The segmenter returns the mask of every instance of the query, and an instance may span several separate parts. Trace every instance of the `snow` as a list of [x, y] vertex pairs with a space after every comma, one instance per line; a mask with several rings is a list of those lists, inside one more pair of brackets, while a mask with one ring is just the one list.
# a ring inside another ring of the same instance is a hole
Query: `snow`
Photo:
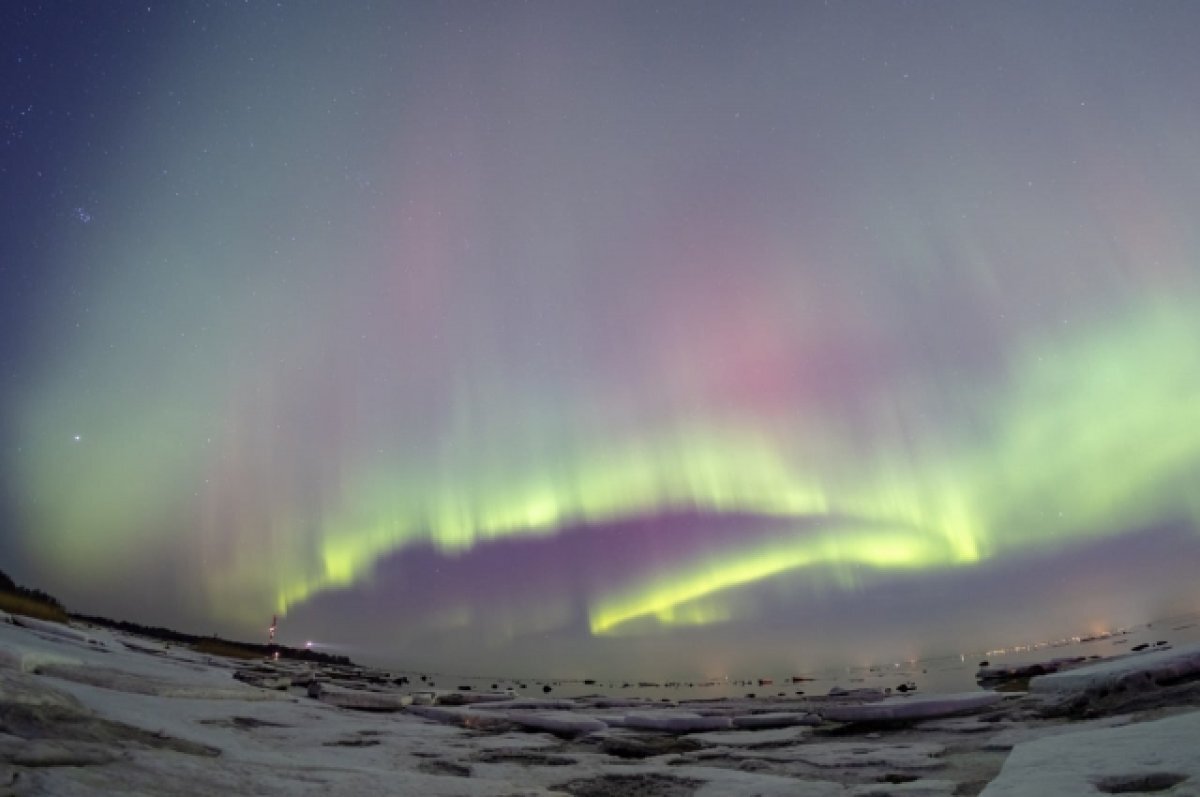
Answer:
[[821, 742], [806, 744], [778, 751], [755, 751], [754, 755], [776, 760], [793, 760], [824, 768], [884, 767], [898, 769], [923, 769], [940, 767], [943, 763], [937, 758], [945, 752], [945, 746], [937, 743], [901, 743], [897, 744], [866, 742]]
[[673, 733], [687, 733], [726, 729], [731, 727], [730, 717], [720, 716], [705, 716], [695, 713], [679, 711], [659, 711], [627, 714], [621, 724], [627, 727], [662, 731]]
[[[973, 719], [937, 720], [883, 733], [824, 737], [804, 725], [815, 721], [809, 710], [837, 711], [827, 697], [775, 702], [707, 701], [691, 710], [651, 705], [626, 706], [603, 697], [564, 700], [518, 696], [501, 703], [461, 705], [403, 705], [412, 695], [391, 684], [371, 684], [373, 673], [320, 672], [322, 701], [311, 698], [303, 687], [268, 690], [238, 680], [287, 678], [306, 683], [306, 664], [233, 662], [103, 629], [63, 635], [0, 622], [0, 794], [174, 796], [250, 792], [264, 797], [417, 794], [435, 797], [565, 797], [569, 794], [808, 797], [940, 797], [973, 791], [998, 773], [1007, 743], [1018, 743], [996, 788], [1025, 783], [1026, 791], [988, 791], [988, 796], [1019, 794], [1088, 794], [1095, 776], [1160, 783], [1165, 776], [1184, 778], [1165, 794], [1195, 794], [1195, 739], [1200, 737], [1200, 721], [1175, 718], [1140, 723], [1130, 716], [1085, 723], [1037, 718], [1033, 696], [991, 705], [988, 724]], [[1054, 744], [1062, 782], [1050, 789], [1017, 764], [1045, 744]], [[877, 711], [890, 705], [963, 708], [963, 697], [912, 697], [848, 708]], [[395, 711], [357, 711], [324, 700], [383, 702]], [[1094, 736], [1129, 731], [1133, 737]], [[1085, 745], [1070, 740], [1087, 736], [1094, 740]]]
[[1038, 726], [1020, 725], [1003, 730], [988, 738], [983, 745], [983, 750], [996, 751], [1007, 751], [1020, 744], [1047, 737], [1096, 729], [1122, 726], [1132, 721], [1132, 717], [1125, 715], [1068, 723], [1059, 722]]
[[315, 691], [318, 701], [342, 708], [366, 711], [398, 711], [413, 703], [412, 697], [407, 695], [349, 689], [322, 683], [317, 686], [310, 686], [310, 697]]
[[1153, 688], [1165, 682], [1190, 678], [1200, 678], [1200, 643], [1177, 649], [1160, 650], [1117, 657], [1086, 666], [1032, 678], [1029, 691], [1036, 693], [1073, 693], [1088, 692], [1120, 686], [1132, 691], [1144, 688]]
[[913, 697], [895, 697], [872, 703], [853, 705], [831, 705], [819, 707], [818, 712], [824, 719], [839, 722], [892, 721], [928, 719], [972, 712], [999, 702], [1004, 699], [1004, 694], [993, 692], [967, 692], [954, 694]]
[[1200, 795], [1200, 711], [1168, 718], [1118, 727], [1063, 734], [1018, 745], [1009, 756], [998, 777], [985, 788], [981, 797], [1041, 797], [1052, 794], [1061, 797], [1123, 793], [1161, 792], [1177, 797]]
[[558, 735], [575, 736], [585, 735], [606, 729], [608, 724], [598, 719], [561, 712], [539, 712], [517, 711], [504, 714], [508, 720], [523, 727], [544, 731]]
[[816, 714], [789, 712], [773, 712], [767, 713], [733, 716], [732, 724], [735, 728], [750, 729], [782, 728], [800, 725], [819, 725], [821, 721], [820, 716]]

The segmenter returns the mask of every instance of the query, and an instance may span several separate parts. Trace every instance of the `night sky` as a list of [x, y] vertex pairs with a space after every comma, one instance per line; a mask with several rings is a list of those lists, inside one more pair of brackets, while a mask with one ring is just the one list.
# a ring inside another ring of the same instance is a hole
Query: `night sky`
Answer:
[[316, 640], [370, 661], [539, 673], [735, 674], [735, 670], [949, 652], [1127, 624], [1200, 604], [1200, 3], [1187, 2], [671, 3], [11, 2], [0, 6], [0, 570], [57, 595], [73, 610], [259, 640], [276, 612], [283, 641]]

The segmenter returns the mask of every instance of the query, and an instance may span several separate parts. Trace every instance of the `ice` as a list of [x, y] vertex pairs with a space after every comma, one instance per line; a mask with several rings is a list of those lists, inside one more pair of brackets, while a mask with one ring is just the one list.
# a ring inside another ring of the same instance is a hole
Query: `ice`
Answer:
[[1119, 727], [1062, 734], [1018, 745], [1009, 756], [1000, 773], [983, 791], [981, 797], [1076, 797], [1121, 793], [1161, 792], [1176, 797], [1200, 795], [1200, 712], [1193, 711], [1182, 715]]
[[[354, 711], [309, 698], [303, 689], [268, 690], [242, 683], [234, 677], [293, 678], [307, 671], [303, 665], [235, 662], [102, 629], [91, 635], [105, 647], [0, 622], [0, 793], [66, 796], [139, 794], [143, 797], [252, 793], [266, 797], [410, 794], [434, 797], [565, 797], [569, 794], [807, 797], [939, 797], [974, 792], [999, 772], [1007, 744], [1046, 732], [1062, 735], [1016, 746], [1014, 762], [1037, 745], [1094, 733], [1141, 729], [1153, 737], [1144, 743], [1119, 738], [1082, 748], [1104, 747], [1097, 763], [1085, 758], [1073, 766], [1077, 784], [1100, 782], [1121, 793], [1164, 785], [1165, 794], [1194, 794], [1194, 772], [1174, 766], [1186, 744], [1200, 736], [1196, 721], [1171, 733], [1156, 731], [1158, 721], [1135, 723], [1144, 713], [1123, 717], [1126, 727], [1101, 729], [1100, 724], [1047, 720], [1035, 713], [1043, 703], [1031, 695], [988, 706], [988, 724], [974, 720], [934, 720], [912, 728], [866, 734], [852, 726], [837, 728], [832, 739], [802, 725], [813, 721], [809, 707], [833, 708], [826, 698], [772, 702], [707, 701], [691, 710], [651, 705], [603, 707], [606, 697], [565, 700], [516, 697], [498, 704], [404, 706], [405, 691], [369, 672], [321, 671], [325, 698], [402, 704], [394, 711]], [[932, 702], [962, 708], [962, 699], [911, 697], [856, 707], [875, 710], [900, 701], [906, 708]], [[1039, 780], [1031, 794], [1096, 794], [1067, 785], [1048, 792]], [[1165, 766], [1155, 769], [1137, 756], [1154, 749]], [[1023, 777], [1014, 764], [1009, 781]], [[978, 733], [985, 724], [998, 733]]]
[[784, 728], [799, 725], [819, 725], [822, 719], [818, 714], [787, 712], [773, 712], [760, 714], [740, 715], [732, 717], [732, 724], [735, 728], [752, 729]]
[[1132, 716], [1124, 715], [1070, 723], [1059, 722], [1037, 726], [1018, 725], [1014, 727], [1009, 727], [990, 737], [983, 743], [983, 750], [1004, 751], [1010, 750], [1017, 745], [1048, 737], [1094, 729], [1123, 726], [1132, 721]]
[[81, 644], [103, 646], [103, 643], [83, 632], [62, 623], [47, 621], [20, 615], [10, 615], [9, 620], [14, 624], [40, 633], [57, 637]]
[[1074, 669], [1054, 673], [1033, 678], [1030, 683], [1030, 691], [1036, 693], [1080, 693], [1121, 687], [1128, 691], [1152, 689], [1167, 683], [1190, 678], [1200, 678], [1200, 643], [1186, 647], [1122, 656]]
[[599, 719], [562, 712], [538, 712], [516, 711], [506, 713], [505, 718], [520, 726], [564, 736], [580, 736], [607, 729], [607, 724]]
[[661, 711], [657, 712], [634, 713], [625, 715], [622, 724], [627, 727], [662, 731], [673, 733], [687, 733], [727, 729], [733, 724], [728, 716], [704, 716], [696, 713], [677, 711]]
[[992, 692], [967, 692], [947, 695], [893, 697], [876, 702], [853, 705], [840, 705], [834, 704], [822, 706], [816, 710], [824, 719], [839, 722], [909, 721], [950, 716], [972, 712], [999, 702], [1005, 698], [1004, 694]]
[[324, 703], [342, 708], [363, 711], [398, 711], [412, 704], [412, 696], [400, 694], [357, 690], [323, 684], [314, 683], [309, 686], [308, 694]]
[[580, 703], [572, 700], [558, 699], [528, 698], [512, 698], [504, 702], [485, 702], [473, 707], [484, 710], [498, 710], [505, 711], [517, 709], [546, 710], [569, 710], [582, 707]]

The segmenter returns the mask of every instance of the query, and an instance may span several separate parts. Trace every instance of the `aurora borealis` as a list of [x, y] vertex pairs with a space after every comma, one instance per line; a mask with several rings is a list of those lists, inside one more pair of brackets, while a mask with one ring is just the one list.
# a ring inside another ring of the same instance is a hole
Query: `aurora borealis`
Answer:
[[[1072, 623], [1139, 621], [1163, 607], [1200, 608], [1200, 343], [1200, 58], [1193, 43], [1200, 7], [1190, 3], [411, 3], [225, 3], [4, 6], [3, 157], [3, 559], [78, 610], [251, 636], [277, 611], [282, 632], [430, 665], [472, 656], [485, 665], [566, 670], [627, 660], [722, 673], [735, 661], [787, 659], [780, 639], [821, 638], [830, 655], [855, 655], [854, 634], [876, 635], [870, 608], [919, 607], [896, 633], [916, 650], [955, 650], [957, 631], [1055, 633]], [[1127, 563], [1137, 585], [1112, 576]]]

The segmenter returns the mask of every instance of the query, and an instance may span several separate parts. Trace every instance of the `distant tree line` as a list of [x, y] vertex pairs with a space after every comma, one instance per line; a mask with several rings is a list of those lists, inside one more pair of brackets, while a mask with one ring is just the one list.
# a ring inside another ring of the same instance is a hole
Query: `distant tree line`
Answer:
[[[91, 624], [115, 629], [156, 639], [162, 641], [191, 645], [207, 640], [215, 640], [268, 657], [277, 654], [283, 658], [350, 667], [355, 665], [348, 657], [319, 652], [307, 648], [299, 649], [277, 644], [260, 644], [230, 641], [214, 636], [204, 637], [157, 626], [147, 626], [130, 622], [70, 612], [69, 617]], [[6, 593], [44, 604], [60, 612], [66, 611], [62, 604], [54, 597], [40, 590], [17, 585], [6, 573], [0, 571], [0, 593]]]
[[189, 634], [172, 629], [155, 626], [147, 626], [127, 621], [115, 620], [109, 618], [73, 613], [71, 617], [89, 623], [172, 643], [191, 645], [204, 641], [219, 641], [241, 649], [258, 653], [264, 657], [271, 657], [278, 653], [281, 658], [344, 666], [355, 666], [351, 659], [345, 656], [335, 655], [312, 650], [307, 648], [300, 649], [278, 644], [261, 644], [226, 640], [215, 635], [203, 636]]
[[0, 571], [0, 592], [16, 595], [45, 604], [61, 611], [65, 611], [61, 603], [54, 597], [40, 590], [17, 585], [5, 572]]

